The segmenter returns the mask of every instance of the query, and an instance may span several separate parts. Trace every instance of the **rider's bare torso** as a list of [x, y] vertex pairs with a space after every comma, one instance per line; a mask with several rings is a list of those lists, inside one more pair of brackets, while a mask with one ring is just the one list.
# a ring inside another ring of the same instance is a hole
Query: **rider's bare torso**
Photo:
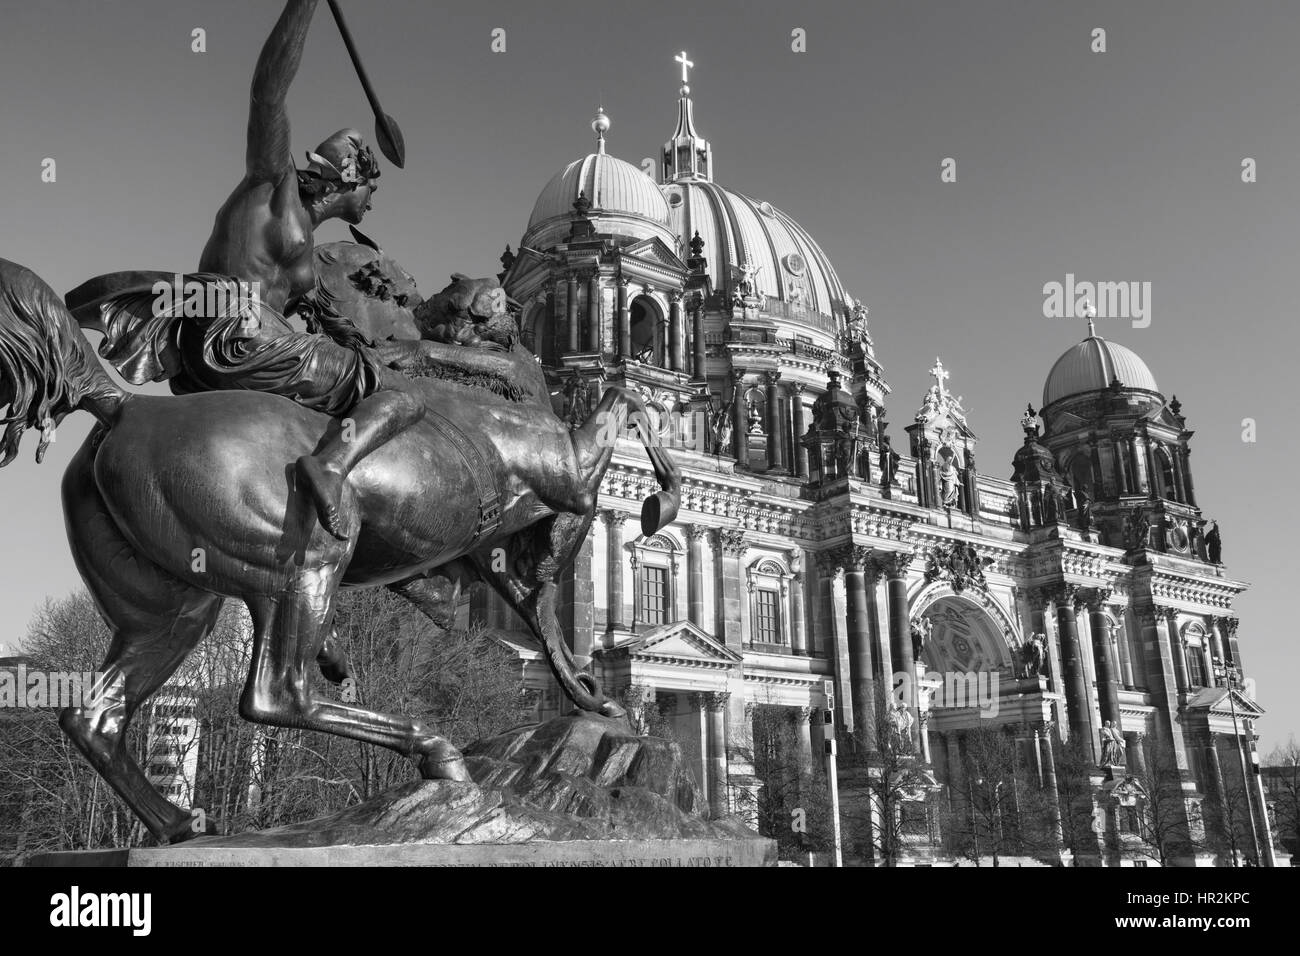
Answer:
[[199, 261], [200, 271], [236, 276], [256, 286], [261, 301], [282, 314], [291, 312], [301, 299], [313, 289], [315, 280], [313, 231], [314, 225], [299, 196], [296, 171], [286, 157], [287, 168], [276, 182], [245, 179], [218, 211], [212, 232]]

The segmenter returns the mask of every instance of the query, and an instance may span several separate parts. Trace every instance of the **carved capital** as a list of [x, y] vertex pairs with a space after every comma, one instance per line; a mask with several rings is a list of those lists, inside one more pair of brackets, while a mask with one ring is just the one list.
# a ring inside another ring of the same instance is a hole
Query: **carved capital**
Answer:
[[621, 276], [616, 279], [618, 287], [626, 292], [629, 286], [629, 278]]
[[1114, 589], [1097, 587], [1085, 590], [1081, 595], [1086, 603], [1089, 610], [1094, 613], [1102, 613], [1106, 604], [1109, 602]]
[[782, 374], [780, 370], [772, 370], [764, 373], [764, 380], [769, 387], [774, 387], [780, 381]]
[[816, 708], [807, 706], [801, 707], [791, 708], [789, 712], [792, 721], [797, 725], [801, 722], [811, 722], [812, 718], [816, 712]]
[[1238, 629], [1239, 621], [1238, 617], [1219, 617], [1214, 620], [1219, 627], [1224, 638], [1229, 639], [1235, 635]]
[[685, 528], [687, 538], [689, 542], [701, 542], [705, 540], [710, 530], [708, 527], [695, 524], [688, 524]]
[[834, 578], [843, 567], [839, 554], [839, 548], [827, 551], [815, 552], [814, 558], [820, 575]]
[[603, 510], [601, 514], [604, 523], [612, 530], [621, 530], [628, 519], [629, 515], [625, 512], [613, 510]]
[[848, 545], [839, 549], [838, 564], [848, 572], [862, 573], [873, 565], [872, 549], [862, 546]]
[[915, 555], [914, 550], [908, 549], [903, 551], [889, 552], [877, 561], [889, 578], [905, 578], [908, 573]]
[[715, 550], [722, 555], [732, 557], [740, 557], [747, 550], [748, 546], [744, 539], [744, 532], [738, 529], [715, 529], [713, 539]]
[[805, 383], [797, 382], [791, 382], [789, 386], [795, 397], [801, 396], [807, 387]]

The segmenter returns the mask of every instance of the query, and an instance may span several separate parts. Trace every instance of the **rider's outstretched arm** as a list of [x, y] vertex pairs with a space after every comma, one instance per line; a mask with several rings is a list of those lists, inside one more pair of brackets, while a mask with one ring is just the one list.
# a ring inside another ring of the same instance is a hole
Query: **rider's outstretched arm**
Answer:
[[295, 169], [291, 151], [289, 122], [286, 104], [288, 90], [299, 68], [307, 34], [318, 0], [289, 0], [261, 51], [252, 82], [247, 138], [246, 173], [251, 180], [276, 182]]

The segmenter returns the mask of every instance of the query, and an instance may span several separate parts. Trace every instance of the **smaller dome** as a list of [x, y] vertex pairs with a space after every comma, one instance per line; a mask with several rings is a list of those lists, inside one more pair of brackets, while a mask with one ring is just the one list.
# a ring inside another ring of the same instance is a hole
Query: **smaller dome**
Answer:
[[592, 204], [591, 215], [597, 216], [601, 213], [632, 215], [663, 225], [669, 222], [669, 208], [656, 183], [637, 167], [600, 151], [571, 163], [553, 177], [540, 193], [528, 222], [528, 231], [549, 219], [573, 216], [573, 204], [582, 192]]
[[1123, 387], [1159, 392], [1157, 383], [1144, 361], [1133, 351], [1121, 345], [1107, 341], [1093, 334], [1065, 352], [1054, 364], [1045, 382], [1042, 401], [1044, 406], [1066, 397], [1107, 388], [1117, 378]]

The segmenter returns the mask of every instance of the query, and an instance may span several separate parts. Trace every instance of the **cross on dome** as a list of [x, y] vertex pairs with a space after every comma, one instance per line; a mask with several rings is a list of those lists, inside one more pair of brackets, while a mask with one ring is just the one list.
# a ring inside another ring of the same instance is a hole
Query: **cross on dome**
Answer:
[[695, 64], [687, 58], [687, 53], [683, 50], [674, 60], [682, 65], [682, 80], [683, 84], [688, 83], [688, 72], [689, 68], [693, 68]]

